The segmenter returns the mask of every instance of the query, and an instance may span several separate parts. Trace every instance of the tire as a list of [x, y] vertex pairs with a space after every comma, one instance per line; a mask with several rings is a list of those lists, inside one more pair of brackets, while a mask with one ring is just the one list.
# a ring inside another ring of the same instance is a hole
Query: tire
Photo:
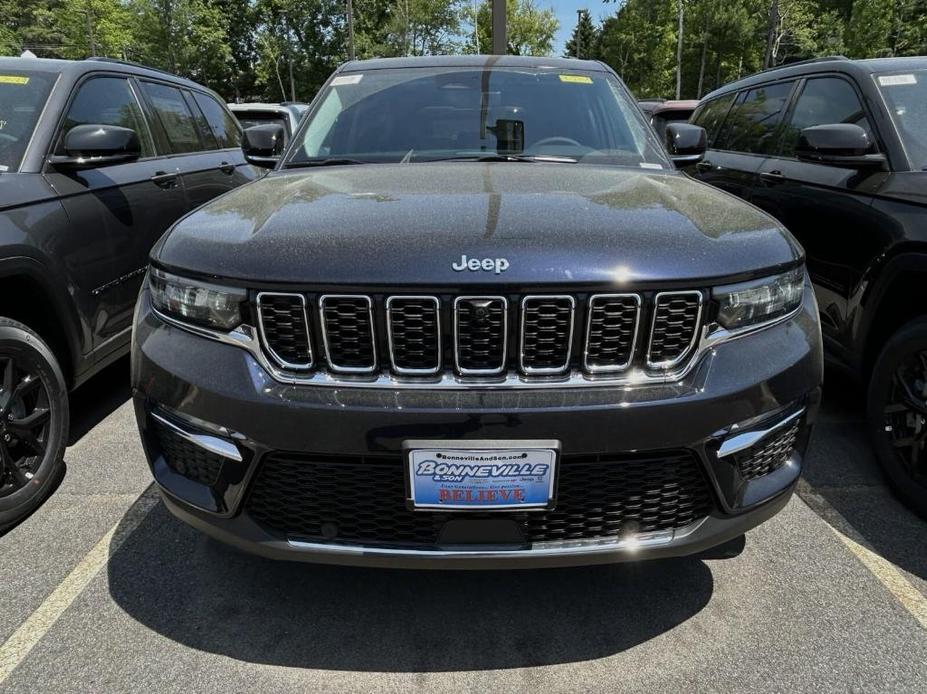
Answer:
[[867, 402], [868, 425], [877, 457], [894, 493], [914, 511], [927, 519], [927, 318], [919, 318], [905, 325], [890, 338], [876, 361], [868, 389]]
[[0, 534], [4, 533], [35, 510], [56, 488], [64, 474], [63, 454], [66, 446], [69, 423], [68, 391], [58, 361], [49, 347], [36, 333], [21, 323], [0, 316]]

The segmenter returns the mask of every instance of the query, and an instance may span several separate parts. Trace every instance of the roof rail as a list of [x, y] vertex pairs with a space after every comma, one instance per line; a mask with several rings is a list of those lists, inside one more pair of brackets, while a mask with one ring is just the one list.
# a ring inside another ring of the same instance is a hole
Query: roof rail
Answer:
[[115, 64], [129, 66], [147, 70], [170, 76], [174, 78], [185, 79], [171, 72], [132, 61], [100, 56], [92, 56], [85, 59], [87, 61], [91, 61]]
[[751, 74], [750, 76], [791, 67], [825, 62], [838, 61], [846, 61], [850, 59], [842, 55], [831, 55], [829, 56], [825, 56], [807, 59], [770, 67]]

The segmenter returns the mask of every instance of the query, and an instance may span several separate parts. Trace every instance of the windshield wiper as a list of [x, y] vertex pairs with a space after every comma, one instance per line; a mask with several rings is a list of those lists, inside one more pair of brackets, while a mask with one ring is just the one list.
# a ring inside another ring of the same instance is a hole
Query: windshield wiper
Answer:
[[513, 154], [503, 154], [497, 153], [492, 154], [473, 156], [450, 157], [445, 159], [429, 160], [432, 161], [465, 161], [488, 162], [526, 162], [535, 163], [539, 162], [554, 163], [578, 163], [577, 159], [571, 157], [552, 155], [535, 155]]
[[296, 168], [322, 166], [351, 165], [360, 165], [369, 163], [371, 162], [348, 158], [321, 158], [319, 159], [312, 159], [300, 161], [292, 161], [285, 164], [284, 168]]

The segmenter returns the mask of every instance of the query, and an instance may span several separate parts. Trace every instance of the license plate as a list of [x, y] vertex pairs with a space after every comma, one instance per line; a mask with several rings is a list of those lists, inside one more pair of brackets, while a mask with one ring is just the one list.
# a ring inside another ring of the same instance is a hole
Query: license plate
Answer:
[[467, 441], [467, 447], [460, 447], [460, 442], [410, 441], [405, 443], [410, 506], [415, 509], [440, 510], [525, 510], [550, 508], [554, 497], [557, 458], [559, 449], [558, 441], [529, 442]]

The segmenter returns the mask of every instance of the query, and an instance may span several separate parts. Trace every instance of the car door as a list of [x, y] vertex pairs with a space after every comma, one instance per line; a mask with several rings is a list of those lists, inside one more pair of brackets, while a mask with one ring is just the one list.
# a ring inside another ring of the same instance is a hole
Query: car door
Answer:
[[84, 124], [106, 124], [132, 128], [139, 135], [142, 157], [132, 162], [79, 170], [59, 170], [49, 165], [43, 175], [59, 195], [70, 224], [70, 233], [54, 238], [57, 247], [48, 251], [63, 258], [74, 281], [81, 284], [73, 290], [85, 297], [87, 314], [92, 316], [92, 345], [101, 356], [110, 348], [118, 349], [128, 337], [134, 305], [148, 261], [147, 239], [158, 238], [186, 209], [177, 171], [170, 160], [159, 157], [136, 93], [127, 76], [111, 74], [92, 75], [78, 84], [59, 124], [55, 140], [55, 153], [64, 154], [64, 136], [73, 127]]
[[189, 208], [193, 209], [230, 190], [240, 184], [239, 156], [243, 160], [243, 155], [226, 149], [220, 150], [215, 137], [189, 91], [170, 84], [146, 80], [139, 80], [140, 87], [152, 115], [156, 139], [160, 140], [173, 154], [172, 160], [181, 173]]
[[867, 112], [855, 86], [849, 79], [835, 74], [805, 79], [782, 131], [777, 153], [763, 160], [752, 202], [783, 223], [805, 248], [809, 273], [815, 286], [825, 335], [836, 339], [848, 326], [850, 299], [862, 281], [866, 266], [882, 251], [884, 222], [872, 207], [872, 192], [885, 177], [885, 172], [841, 167], [800, 161], [794, 155], [801, 129], [815, 125], [849, 123], [860, 125], [876, 141]]
[[774, 150], [779, 125], [795, 84], [794, 80], [758, 86], [740, 92], [721, 123], [704, 159], [693, 167], [695, 177], [749, 201], [756, 182], [760, 166], [768, 153]]

